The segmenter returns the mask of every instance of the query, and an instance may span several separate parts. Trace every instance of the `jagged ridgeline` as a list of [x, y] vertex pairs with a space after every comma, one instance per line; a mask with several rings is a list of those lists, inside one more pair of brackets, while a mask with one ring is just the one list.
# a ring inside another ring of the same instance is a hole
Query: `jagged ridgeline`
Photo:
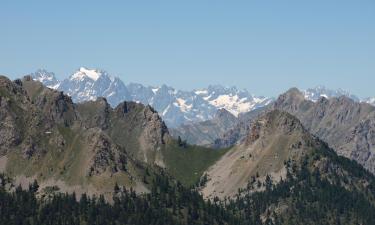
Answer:
[[7, 173], [19, 183], [25, 184], [35, 179], [39, 181], [41, 189], [51, 186], [56, 186], [63, 192], [70, 192], [94, 194], [105, 194], [110, 197], [115, 183], [130, 188], [139, 193], [149, 191], [148, 185], [144, 180], [147, 168], [164, 168], [187, 186], [191, 186], [197, 182], [205, 169], [213, 162], [219, 158], [224, 151], [212, 151], [204, 148], [182, 145], [170, 137], [167, 127], [158, 115], [151, 107], [132, 102], [123, 102], [113, 109], [104, 98], [77, 104], [73, 103], [71, 98], [61, 92], [49, 89], [27, 76], [21, 80], [11, 81], [5, 77], [0, 77], [0, 119], [1, 123], [0, 140], [1, 171]]

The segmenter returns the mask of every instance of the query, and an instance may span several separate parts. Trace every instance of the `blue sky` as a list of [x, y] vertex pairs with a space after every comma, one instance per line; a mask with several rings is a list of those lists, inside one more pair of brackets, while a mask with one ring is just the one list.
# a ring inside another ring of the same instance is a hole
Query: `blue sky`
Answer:
[[210, 84], [234, 85], [259, 95], [274, 96], [292, 86], [306, 88], [322, 84], [331, 88], [344, 88], [360, 96], [375, 96], [375, 12], [375, 0], [339, 0], [289, 1], [285, 0], [233, 1], [208, 0], [170, 1], [40, 1], [1, 0], [0, 5], [0, 73], [14, 78], [42, 68], [55, 72], [59, 78], [67, 76], [81, 66], [100, 68], [120, 77], [126, 82], [138, 82], [151, 85], [167, 84], [182, 89], [200, 88]]

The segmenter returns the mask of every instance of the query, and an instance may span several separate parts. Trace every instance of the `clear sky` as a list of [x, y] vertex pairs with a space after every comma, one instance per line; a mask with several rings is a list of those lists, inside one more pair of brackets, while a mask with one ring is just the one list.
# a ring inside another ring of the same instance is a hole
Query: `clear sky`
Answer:
[[14, 78], [42, 68], [55, 72], [58, 77], [65, 77], [81, 66], [105, 69], [112, 74], [120, 76], [125, 82], [138, 82], [148, 85], [158, 85], [164, 83], [185, 90], [202, 87], [209, 84], [236, 85], [258, 95], [275, 96], [292, 86], [306, 88], [322, 84], [331, 88], [344, 88], [362, 97], [375, 95], [375, 0], [337, 0], [289, 1], [285, 0], [233, 1], [208, 0], [168, 1], [157, 0], [143, 1], [76, 1], [1, 0], [0, 5], [0, 73]]

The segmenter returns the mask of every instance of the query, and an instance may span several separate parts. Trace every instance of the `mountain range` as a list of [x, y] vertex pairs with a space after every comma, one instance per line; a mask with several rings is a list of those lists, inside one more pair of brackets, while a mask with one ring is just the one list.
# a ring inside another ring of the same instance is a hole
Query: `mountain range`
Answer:
[[[98, 97], [105, 97], [110, 105], [115, 107], [123, 101], [133, 101], [142, 103], [146, 105], [150, 105], [157, 110], [169, 128], [177, 128], [183, 125], [187, 125], [204, 121], [214, 119], [218, 110], [225, 109], [236, 117], [251, 111], [268, 105], [273, 102], [275, 98], [271, 97], [259, 97], [249, 93], [247, 90], [239, 90], [234, 87], [229, 88], [218, 85], [211, 85], [205, 88], [188, 91], [176, 90], [175, 88], [165, 85], [157, 87], [150, 86], [134, 83], [125, 84], [120, 78], [111, 75], [105, 71], [97, 69], [90, 69], [82, 67], [67, 78], [60, 80], [57, 79], [54, 73], [42, 69], [30, 74], [34, 79], [41, 82], [48, 87], [62, 91], [72, 97], [74, 102], [82, 102], [96, 99]], [[362, 98], [362, 99], [342, 89], [334, 90], [329, 89], [323, 86], [318, 86], [303, 91], [306, 100], [316, 101], [321, 97], [331, 98], [333, 97], [346, 96], [358, 102], [365, 102], [371, 104], [375, 104], [374, 97]]]
[[[316, 224], [318, 220], [322, 224], [373, 224], [375, 220], [372, 213], [375, 209], [375, 178], [373, 174], [373, 125], [375, 108], [369, 104], [357, 102], [345, 96], [326, 98], [321, 96], [317, 101], [306, 100], [305, 93], [293, 88], [281, 95], [271, 104], [236, 116], [225, 109], [218, 110], [213, 119], [202, 124], [189, 127], [189, 134], [197, 133], [204, 137], [212, 134], [211, 141], [221, 134], [229, 132], [218, 128], [231, 127], [227, 141], [215, 140], [215, 144], [226, 143], [226, 148], [214, 149], [190, 145], [181, 138], [174, 138], [158, 112], [152, 106], [125, 100], [113, 108], [105, 98], [99, 97], [78, 103], [61, 91], [49, 88], [29, 76], [12, 81], [0, 75], [0, 196], [2, 209], [0, 216], [4, 221], [12, 221], [16, 218], [25, 218], [29, 221], [47, 220], [51, 213], [55, 213], [50, 224], [55, 224], [68, 218], [76, 218], [75, 224], [132, 224], [136, 221], [144, 221], [138, 224], [237, 224]], [[87, 79], [85, 75], [75, 74], [76, 79]], [[102, 79], [93, 73], [90, 79]], [[197, 134], [192, 141], [202, 141]], [[102, 222], [91, 222], [98, 216]], [[76, 195], [83, 196], [77, 204]], [[112, 202], [113, 206], [105, 205]]]
[[[261, 115], [271, 110], [281, 110], [289, 113], [297, 117], [308, 131], [325, 142], [340, 155], [347, 157], [356, 161], [371, 172], [375, 174], [375, 136], [373, 135], [375, 132], [374, 126], [375, 122], [375, 107], [367, 103], [356, 101], [346, 96], [334, 97], [329, 98], [321, 97], [315, 101], [307, 100], [304, 92], [296, 88], [292, 88], [278, 97], [272, 104], [254, 111], [244, 114], [241, 120], [237, 120], [227, 129], [222, 129], [220, 134], [215, 137], [218, 138], [207, 146], [219, 148], [226, 148], [234, 145], [243, 143], [252, 125], [259, 115]], [[179, 129], [179, 134], [183, 136], [184, 126]], [[199, 127], [199, 123], [193, 126]]]
[[[292, 89], [278, 98], [255, 97], [245, 90], [240, 91], [235, 88], [226, 88], [216, 85], [204, 89], [189, 91], [179, 91], [165, 85], [158, 87], [146, 87], [140, 84], [131, 83], [126, 85], [118, 78], [110, 75], [106, 72], [101, 70], [91, 70], [82, 67], [68, 78], [58, 82], [54, 74], [43, 70], [39, 70], [32, 74], [33, 79], [38, 80], [48, 87], [60, 90], [72, 97], [74, 102], [83, 102], [96, 99], [102, 96], [106, 97], [110, 105], [117, 105], [123, 100], [134, 101], [153, 106], [167, 125], [172, 136], [177, 139], [179, 137], [191, 144], [209, 147], [225, 148], [241, 142], [249, 130], [251, 120], [255, 118], [262, 112], [274, 108], [283, 110], [297, 116], [311, 132], [324, 140], [341, 155], [354, 159], [363, 165], [372, 172], [375, 172], [374, 157], [372, 130], [372, 112], [374, 107], [370, 106], [371, 98], [361, 99], [354, 95], [341, 89], [333, 90], [320, 86], [302, 91]], [[283, 97], [290, 102], [281, 104]], [[284, 104], [288, 107], [279, 107]], [[302, 112], [300, 108], [307, 111]]]
[[272, 98], [260, 97], [255, 96], [244, 90], [239, 90], [235, 87], [227, 88], [217, 85], [212, 85], [207, 88], [188, 91], [177, 90], [171, 87], [164, 85], [159, 87], [145, 86], [141, 84], [131, 83], [125, 85], [118, 77], [112, 76], [104, 71], [96, 69], [89, 69], [82, 67], [66, 79], [59, 81], [53, 73], [40, 69], [30, 75], [36, 80], [41, 82], [48, 87], [62, 91], [72, 97], [74, 102], [82, 102], [96, 99], [98, 97], [105, 97], [111, 106], [116, 107], [121, 101], [133, 101], [142, 103], [146, 105], [150, 105], [158, 111], [168, 126], [172, 128], [184, 124], [188, 123], [208, 120], [213, 118], [218, 110], [223, 108], [237, 116], [241, 114], [266, 105], [272, 102]]

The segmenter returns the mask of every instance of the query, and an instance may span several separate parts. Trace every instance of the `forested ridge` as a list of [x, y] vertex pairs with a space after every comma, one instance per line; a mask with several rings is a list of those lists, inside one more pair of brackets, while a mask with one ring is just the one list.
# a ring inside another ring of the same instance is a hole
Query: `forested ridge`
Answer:
[[82, 224], [101, 224], [105, 225], [118, 224], [135, 224], [139, 225], [146, 224], [164, 225], [171, 224], [239, 224], [238, 220], [226, 210], [218, 203], [205, 202], [201, 196], [197, 191], [187, 189], [178, 182], [172, 181], [167, 175], [163, 174], [156, 176], [152, 183], [152, 191], [148, 194], [138, 195], [132, 190], [127, 190], [116, 185], [114, 191], [113, 202], [110, 203], [106, 202], [103, 196], [97, 196], [89, 197], [84, 194], [79, 198], [74, 194], [65, 194], [57, 193], [48, 198], [37, 198], [38, 184], [35, 182], [29, 186], [28, 190], [24, 190], [20, 187], [16, 187], [12, 193], [5, 190], [9, 185], [7, 176], [1, 175], [0, 199], [0, 220], [2, 225], [19, 224], [32, 225], [41, 224], [52, 225], [57, 224], [61, 225]]

